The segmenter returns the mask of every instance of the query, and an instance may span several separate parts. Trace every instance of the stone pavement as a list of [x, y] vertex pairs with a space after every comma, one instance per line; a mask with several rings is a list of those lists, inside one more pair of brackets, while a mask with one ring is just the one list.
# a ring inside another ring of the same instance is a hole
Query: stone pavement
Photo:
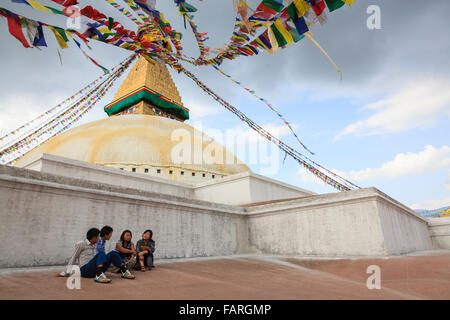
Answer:
[[[69, 290], [66, 286], [66, 278], [55, 277], [61, 269], [56, 267], [16, 271], [4, 270], [0, 272], [0, 299], [148, 299], [194, 299], [203, 300], [218, 299], [223, 300], [246, 299], [289, 299], [450, 299], [450, 251], [442, 251], [434, 254], [368, 259], [316, 259], [296, 257], [262, 256], [257, 255], [191, 259], [180, 260], [173, 262], [161, 262], [152, 270], [144, 273], [135, 271], [136, 280], [121, 279], [119, 274], [109, 274], [113, 280], [111, 284], [97, 284], [91, 279], [81, 279], [81, 290]], [[370, 276], [366, 271], [369, 265], [378, 265], [381, 269], [381, 290], [369, 290], [366, 285], [366, 280]]]

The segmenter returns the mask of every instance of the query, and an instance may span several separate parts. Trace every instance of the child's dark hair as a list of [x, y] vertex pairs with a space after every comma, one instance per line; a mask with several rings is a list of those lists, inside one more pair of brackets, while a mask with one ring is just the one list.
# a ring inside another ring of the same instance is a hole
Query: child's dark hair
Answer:
[[132, 238], [132, 232], [129, 230], [124, 230], [121, 235], [120, 238], [120, 240], [123, 244], [124, 242], [124, 236], [126, 233], [130, 233], [130, 234]]
[[96, 228], [92, 228], [90, 229], [89, 229], [86, 235], [87, 240], [90, 240], [96, 237], [100, 234], [100, 230]]
[[152, 239], [153, 234], [152, 230], [148, 229], [144, 231], [143, 234], [147, 233], [148, 231], [150, 234], [150, 239]]
[[102, 237], [108, 235], [113, 232], [113, 228], [109, 226], [105, 226], [101, 229], [100, 233], [100, 237]]

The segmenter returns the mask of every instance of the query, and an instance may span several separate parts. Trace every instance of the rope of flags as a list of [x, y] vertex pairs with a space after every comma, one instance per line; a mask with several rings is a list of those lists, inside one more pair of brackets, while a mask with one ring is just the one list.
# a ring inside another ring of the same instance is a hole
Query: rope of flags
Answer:
[[[194, 75], [183, 67], [181, 71], [182, 72], [196, 83], [200, 88], [228, 110], [237, 116], [242, 121], [246, 123], [251, 128], [267, 140], [273, 143], [288, 155], [290, 156], [306, 169], [324, 182], [340, 191], [349, 191], [355, 188], [360, 188], [354, 184], [325, 168], [312, 161], [285, 143], [274, 136], [250, 119], [243, 113], [233, 106], [224, 100], [209, 88]], [[330, 173], [332, 174], [334, 178], [330, 177]]]
[[125, 71], [136, 58], [137, 54], [133, 54], [132, 56], [126, 59], [113, 69], [111, 74], [105, 79], [79, 98], [78, 100], [71, 104], [59, 113], [55, 115], [49, 120], [34, 128], [32, 132], [29, 132], [22, 136], [21, 139], [10, 144], [5, 148], [0, 149], [0, 163], [5, 164], [12, 165], [25, 155], [28, 152], [39, 146], [45, 142], [67, 130], [84, 116], [108, 91], [115, 83], [115, 82]]
[[[216, 57], [209, 59], [204, 59], [205, 55], [201, 53], [211, 51], [203, 45], [202, 34], [198, 32], [196, 26], [192, 29], [197, 40], [201, 54], [197, 60], [182, 60], [195, 65], [220, 65], [224, 59], [232, 60], [242, 55], [247, 56], [259, 55], [259, 50], [266, 50], [272, 55], [280, 49], [297, 42], [306, 37], [319, 49], [336, 69], [342, 79], [342, 72], [326, 52], [313, 37], [309, 29], [311, 25], [323, 25], [327, 20], [325, 8], [332, 12], [346, 4], [350, 5], [357, 0], [291, 0], [287, 6], [283, 5], [283, 0], [263, 0], [257, 7], [255, 11], [243, 0], [233, 0], [237, 14], [234, 31], [228, 44], [214, 50], [219, 52]], [[174, 0], [185, 20], [192, 21], [193, 16], [188, 14], [198, 10], [194, 7], [186, 3], [186, 0]], [[256, 34], [259, 28], [267, 29], [257, 37]]]
[[259, 100], [265, 104], [279, 117], [280, 117], [285, 124], [290, 130], [301, 146], [307, 151], [313, 155], [315, 154], [306, 146], [305, 146], [296, 133], [292, 126], [284, 117], [281, 113], [272, 106], [272, 104], [264, 98], [257, 95], [256, 95], [255, 91], [246, 87], [240, 82], [234, 79], [229, 75], [219, 68], [217, 66], [213, 65], [214, 68], [220, 73], [236, 84], [240, 86]]
[[1, 137], [0, 138], [0, 143], [9, 138], [10, 139], [18, 135], [23, 133], [23, 131], [27, 130], [30, 126], [50, 115], [62, 108], [66, 107], [66, 104], [75, 100], [78, 100], [79, 95], [80, 96], [89, 89], [101, 81], [105, 76], [104, 74], [83, 88], [70, 97], [61, 102], [57, 105], [43, 113], [38, 116], [25, 124]]

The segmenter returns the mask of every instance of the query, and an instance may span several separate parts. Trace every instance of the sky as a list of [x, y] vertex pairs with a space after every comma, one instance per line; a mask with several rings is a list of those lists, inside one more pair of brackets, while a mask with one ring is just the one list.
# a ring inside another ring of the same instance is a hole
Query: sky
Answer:
[[[450, 205], [450, 62], [448, 58], [450, 50], [450, 22], [447, 17], [450, 7], [449, 0], [358, 0], [350, 7], [346, 6], [328, 15], [328, 23], [311, 27], [313, 35], [343, 72], [342, 81], [334, 68], [307, 38], [272, 55], [264, 52], [252, 57], [243, 57], [222, 63], [221, 69], [267, 100], [291, 122], [300, 138], [315, 154], [311, 159], [349, 179], [360, 187], [375, 187], [414, 209], [434, 209]], [[0, 17], [0, 39], [2, 46], [0, 53], [0, 134], [5, 134], [52, 107], [101, 75], [102, 71], [88, 61], [74, 45], [61, 52], [62, 64], [58, 55], [56, 42], [46, 30], [47, 49], [26, 49], [8, 33], [6, 19]], [[242, 132], [248, 140], [247, 148], [257, 147], [262, 156], [255, 161], [245, 156], [241, 157], [253, 171], [319, 193], [337, 192], [298, 166], [297, 162], [272, 149], [255, 136], [234, 116], [209, 97], [188, 78], [170, 70], [184, 103], [192, 111], [189, 123], [221, 141], [221, 135], [228, 131]], [[254, 97], [210, 67], [185, 66], [219, 95], [299, 151], [304, 151], [277, 116]], [[209, 39], [205, 44], [216, 49], [227, 42], [233, 30], [235, 14], [231, 0], [190, 0], [198, 9], [194, 19], [201, 32], [208, 32]], [[162, 11], [175, 29], [183, 33], [182, 44], [186, 55], [194, 57], [199, 55], [192, 32], [185, 29], [172, 0], [157, 0], [157, 9]], [[90, 55], [105, 67], [112, 68], [129, 55], [128, 51], [92, 41]], [[40, 12], [7, 0], [1, 0], [0, 6], [29, 17], [64, 27], [66, 22], [63, 18]], [[82, 124], [107, 117], [102, 108], [110, 102], [123, 77], [78, 124]], [[120, 21], [128, 28], [135, 28], [134, 24], [105, 2], [85, 0], [80, 5], [94, 4], [96, 8]], [[367, 8], [375, 4], [380, 10], [381, 29], [369, 29], [366, 22], [374, 14]], [[275, 166], [263, 162], [265, 152], [275, 160]], [[254, 9], [259, 1], [248, 1]], [[45, 5], [53, 2], [40, 0]]]

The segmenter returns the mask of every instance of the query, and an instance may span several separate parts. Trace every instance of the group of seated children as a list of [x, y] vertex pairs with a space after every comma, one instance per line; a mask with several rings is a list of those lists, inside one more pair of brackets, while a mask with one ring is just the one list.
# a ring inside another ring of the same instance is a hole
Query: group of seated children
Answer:
[[149, 270], [154, 267], [153, 260], [153, 254], [155, 250], [155, 242], [152, 238], [153, 234], [151, 230], [144, 231], [142, 238], [136, 244], [136, 248], [132, 240], [132, 232], [128, 230], [123, 231], [116, 245], [115, 249], [106, 254], [105, 249], [106, 241], [110, 240], [112, 236], [113, 230], [110, 226], [104, 226], [101, 231], [96, 228], [91, 228], [87, 233], [86, 240], [76, 243], [74, 253], [70, 259], [65, 270], [58, 275], [66, 277], [72, 273], [72, 266], [79, 265], [81, 276], [87, 278], [94, 278], [95, 282], [102, 283], [108, 283], [112, 281], [105, 275], [105, 271], [112, 272], [122, 273], [122, 278], [129, 279], [133, 279], [136, 277], [129, 271], [135, 269], [145, 271], [147, 266]]

